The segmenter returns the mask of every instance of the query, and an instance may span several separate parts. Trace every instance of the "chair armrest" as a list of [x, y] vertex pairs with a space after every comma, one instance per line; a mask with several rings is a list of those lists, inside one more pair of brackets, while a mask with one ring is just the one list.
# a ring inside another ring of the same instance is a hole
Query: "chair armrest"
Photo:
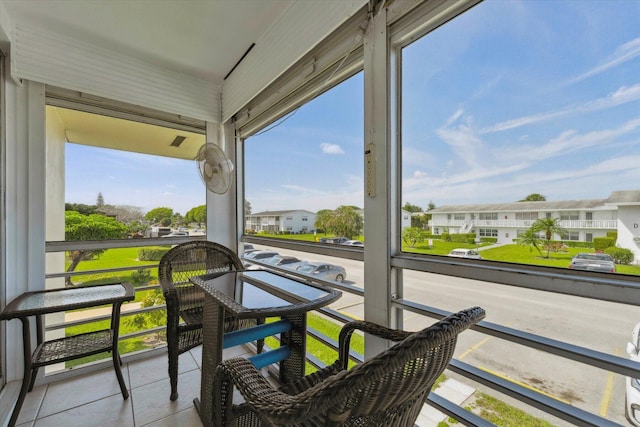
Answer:
[[347, 369], [349, 356], [350, 344], [350, 340], [352, 335], [355, 330], [359, 330], [372, 335], [385, 339], [395, 341], [402, 341], [413, 333], [411, 332], [388, 328], [374, 323], [363, 321], [353, 321], [344, 325], [340, 333], [339, 340], [339, 359], [342, 363], [342, 369]]
[[302, 418], [310, 418], [327, 411], [330, 405], [335, 404], [333, 400], [324, 395], [332, 396], [336, 392], [330, 388], [340, 374], [321, 382], [308, 389], [293, 395], [288, 394], [272, 386], [260, 372], [245, 358], [239, 357], [222, 361], [217, 367], [214, 388], [215, 421], [214, 425], [224, 425], [232, 416], [232, 407], [233, 385], [238, 389], [249, 406], [259, 414], [261, 419], [265, 417], [276, 425], [287, 425]]

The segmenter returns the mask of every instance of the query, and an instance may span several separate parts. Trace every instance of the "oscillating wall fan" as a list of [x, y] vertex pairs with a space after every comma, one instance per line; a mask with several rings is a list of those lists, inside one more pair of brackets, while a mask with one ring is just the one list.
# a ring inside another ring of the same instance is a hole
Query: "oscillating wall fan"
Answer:
[[212, 143], [207, 143], [201, 146], [195, 158], [201, 178], [208, 190], [218, 194], [223, 194], [229, 190], [232, 180], [234, 167], [232, 162], [226, 156], [222, 150], [216, 145]]

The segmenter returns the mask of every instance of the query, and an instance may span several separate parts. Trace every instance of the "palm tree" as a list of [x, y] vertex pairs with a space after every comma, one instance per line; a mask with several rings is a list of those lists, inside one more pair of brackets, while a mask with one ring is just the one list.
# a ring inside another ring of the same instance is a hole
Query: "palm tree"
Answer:
[[543, 255], [539, 247], [543, 240], [539, 238], [537, 232], [532, 229], [534, 228], [529, 228], [523, 233], [518, 237], [518, 244], [525, 246], [530, 246], [530, 252], [532, 245], [538, 252], [542, 258]]
[[547, 253], [546, 258], [549, 258], [549, 254], [551, 245], [551, 241], [555, 233], [562, 237], [567, 234], [567, 230], [562, 227], [558, 218], [542, 218], [535, 221], [531, 228], [534, 232], [543, 232], [545, 236], [545, 240], [547, 248]]

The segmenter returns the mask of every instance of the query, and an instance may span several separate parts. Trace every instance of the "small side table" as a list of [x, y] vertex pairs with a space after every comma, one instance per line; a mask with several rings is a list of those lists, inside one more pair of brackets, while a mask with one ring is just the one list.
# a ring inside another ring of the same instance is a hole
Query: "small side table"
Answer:
[[[122, 303], [133, 300], [136, 292], [130, 283], [120, 283], [49, 290], [24, 293], [9, 303], [0, 314], [0, 320], [20, 319], [22, 323], [24, 363], [24, 374], [21, 390], [9, 423], [10, 427], [15, 425], [27, 392], [33, 389], [38, 369], [41, 367], [111, 350], [114, 367], [124, 400], [129, 397], [120, 368], [121, 360], [118, 351], [118, 340], [120, 313]], [[42, 316], [46, 314], [103, 305], [112, 305], [111, 327], [107, 329], [48, 341], [44, 341], [44, 330]], [[29, 316], [36, 316], [37, 336], [37, 347], [32, 354]]]

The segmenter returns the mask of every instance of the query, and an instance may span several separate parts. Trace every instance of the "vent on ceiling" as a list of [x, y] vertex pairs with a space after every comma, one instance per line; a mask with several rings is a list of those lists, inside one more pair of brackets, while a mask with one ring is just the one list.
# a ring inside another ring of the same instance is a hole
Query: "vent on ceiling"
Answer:
[[171, 146], [178, 147], [183, 143], [186, 138], [185, 136], [176, 136], [176, 137], [172, 142], [170, 145]]

